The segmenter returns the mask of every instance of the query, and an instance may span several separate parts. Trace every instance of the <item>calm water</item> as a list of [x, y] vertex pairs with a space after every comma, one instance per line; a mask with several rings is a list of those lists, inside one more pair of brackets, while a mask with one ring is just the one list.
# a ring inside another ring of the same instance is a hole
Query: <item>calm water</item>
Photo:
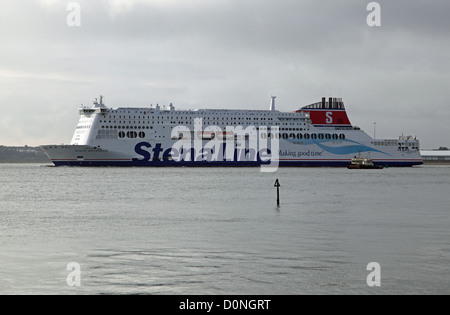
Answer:
[[[258, 169], [122, 168], [57, 168], [39, 165], [0, 165], [0, 294], [7, 294], [248, 294], [450, 294], [450, 167], [426, 167], [369, 171], [350, 171], [346, 169], [282, 169], [276, 174], [261, 174]], [[71, 288], [66, 285], [67, 265], [70, 261], [81, 264], [81, 288]], [[381, 266], [381, 288], [368, 288], [366, 265], [377, 261]], [[273, 185], [276, 178], [281, 179], [281, 208], [276, 207], [276, 190]]]

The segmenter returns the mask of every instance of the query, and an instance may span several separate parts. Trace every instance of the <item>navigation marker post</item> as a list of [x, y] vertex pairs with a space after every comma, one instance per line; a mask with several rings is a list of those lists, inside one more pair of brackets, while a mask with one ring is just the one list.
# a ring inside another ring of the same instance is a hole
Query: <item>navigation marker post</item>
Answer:
[[280, 206], [280, 188], [281, 186], [278, 179], [276, 179], [276, 181], [274, 185], [274, 187], [278, 188], [277, 189], [277, 205]]

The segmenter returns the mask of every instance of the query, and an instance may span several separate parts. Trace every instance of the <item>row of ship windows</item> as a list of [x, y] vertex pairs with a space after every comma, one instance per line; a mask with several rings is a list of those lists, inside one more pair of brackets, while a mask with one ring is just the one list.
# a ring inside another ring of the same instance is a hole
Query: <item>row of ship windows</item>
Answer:
[[[401, 152], [410, 151], [410, 149], [409, 147], [405, 147], [399, 146], [398, 149], [398, 151], [403, 151]], [[411, 146], [411, 150], [416, 151], [420, 150], [419, 149], [419, 147], [413, 146], [412, 148]]]
[[[151, 126], [101, 126], [102, 129], [152, 129], [155, 127]], [[285, 131], [301, 131], [304, 129], [302, 128], [280, 128], [280, 130]], [[297, 125], [295, 124], [290, 124], [284, 123], [286, 124], [278, 124], [281, 125], [287, 126], [292, 125]], [[234, 125], [239, 126], [239, 124], [235, 123], [231, 123], [231, 125]], [[84, 129], [84, 127], [77, 127], [77, 129]], [[259, 130], [259, 126], [255, 129]], [[267, 127], [270, 128], [270, 126]]]
[[398, 141], [396, 140], [387, 140], [383, 141], [376, 141], [372, 142], [373, 145], [378, 146], [398, 146], [398, 151], [409, 151], [410, 146], [412, 150], [419, 150], [419, 147], [414, 143], [398, 143]]
[[143, 133], [142, 131], [138, 133], [134, 131], [129, 131], [126, 133], [122, 131], [118, 133], [119, 138], [124, 138], [126, 137], [132, 139], [138, 138], [138, 137], [142, 139], [145, 138], [146, 135], [144, 131]]
[[[167, 122], [163, 121], [151, 121], [153, 122], [147, 121], [135, 121], [131, 122], [131, 121], [128, 122], [124, 121], [123, 123], [126, 124], [128, 123], [131, 124], [155, 125], [156, 124], [158, 125], [162, 124], [181, 125], [192, 125], [193, 123], [194, 122], [174, 121]], [[299, 125], [306, 126], [305, 122], [304, 124], [298, 123], [294, 123], [290, 122], [292, 123], [267, 123], [267, 125], [274, 126], [292, 126]], [[234, 125], [240, 125], [240, 123], [238, 122], [227, 122], [227, 124]], [[87, 127], [85, 126], [79, 126], [78, 129], [85, 128]], [[113, 123], [116, 124], [116, 121], [113, 122], [109, 121], [109, 123]], [[119, 121], [119, 124], [122, 124], [122, 122], [123, 121]], [[249, 124], [245, 124], [244, 122], [244, 125], [251, 125]], [[107, 125], [102, 125], [102, 127], [106, 126]], [[206, 123], [210, 123], [208, 120]], [[221, 123], [225, 124], [224, 122]]]
[[120, 139], [126, 138], [135, 139], [139, 137], [139, 138], [144, 139], [146, 136], [145, 132], [141, 131], [142, 132], [129, 131], [125, 133], [126, 132], [120, 131], [118, 134], [117, 131], [109, 130], [100, 130], [97, 135], [96, 139], [105, 139], [109, 140], [113, 139], [122, 138]]
[[[299, 140], [311, 140], [309, 139], [316, 140], [345, 140], [346, 138], [345, 134], [303, 134], [299, 133], [297, 134], [293, 133], [289, 134], [287, 133], [277, 134], [269, 133], [267, 134], [262, 132], [261, 137], [263, 139], [275, 139], [273, 138], [287, 140], [289, 139], [294, 140], [298, 139]], [[215, 134], [207, 134], [209, 135], [204, 135], [204, 139], [210, 140], [216, 138]], [[182, 139], [185, 135], [183, 133], [179, 133], [178, 138], [172, 138], [172, 140]], [[249, 140], [250, 136], [246, 134], [244, 139]], [[191, 132], [191, 138], [194, 138], [194, 134], [195, 133]], [[238, 135], [235, 135], [235, 139], [237, 139]]]
[[117, 134], [117, 132], [112, 133], [105, 133], [99, 132], [97, 135], [96, 139], [113, 139], [122, 138], [120, 139], [126, 138], [135, 139], [139, 137], [139, 138], [144, 139], [146, 136], [145, 132], [140, 131], [142, 132], [129, 131], [125, 133], [125, 132], [122, 131]]
[[[279, 128], [280, 131], [301, 131], [305, 130], [302, 128]], [[267, 127], [267, 130], [270, 131], [271, 129], [271, 127]], [[257, 127], [256, 130], [260, 130], [260, 127]], [[306, 128], [305, 129], [306, 130], [310, 130]]]
[[152, 126], [148, 127], [150, 126], [102, 126], [102, 129], [153, 129], [154, 127]]
[[[215, 115], [213, 116], [222, 115], [227, 116], [231, 115], [240, 116], [249, 116], [247, 115], [262, 117], [273, 116], [273, 114], [259, 113], [251, 113], [245, 112], [241, 113], [219, 112], [213, 111], [215, 112], [202, 112], [202, 115]], [[148, 111], [134, 111], [134, 114], [142, 115], [146, 116], [151, 114], [155, 115], [155, 111], [146, 112]], [[189, 115], [196, 116], [200, 114], [192, 111], [179, 111], [178, 114], [185, 115]], [[298, 116], [298, 113], [282, 113], [280, 117], [293, 117]], [[132, 114], [132, 111], [112, 111], [111, 114]], [[159, 116], [166, 115], [170, 115], [166, 112], [157, 112]], [[107, 114], [105, 113], [105, 117], [108, 118]], [[269, 120], [273, 120], [273, 118], [268, 118]], [[114, 118], [117, 116], [113, 116]], [[123, 116], [118, 116], [121, 117]], [[191, 118], [193, 117], [188, 117]]]
[[396, 140], [386, 140], [384, 141], [376, 141], [372, 142], [373, 145], [378, 146], [394, 146], [398, 145], [398, 141]]
[[[275, 139], [273, 138], [287, 140], [289, 139], [294, 140], [296, 139], [301, 140], [305, 139], [306, 140], [345, 140], [346, 138], [345, 134], [314, 134], [316, 133], [311, 134], [305, 133], [307, 134], [297, 133], [298, 134], [292, 133], [291, 134], [285, 133], [277, 133], [275, 134], [271, 133], [265, 134], [267, 133], [261, 133], [261, 135], [260, 135], [262, 139], [268, 139], [266, 138]], [[248, 140], [250, 136], [246, 135], [246, 139]], [[180, 138], [182, 138], [184, 134], [180, 134]], [[211, 139], [211, 134], [209, 136]], [[213, 136], [212, 136], [213, 139], [215, 137]]]
[[[207, 117], [194, 117], [196, 118], [200, 118], [204, 120], [244, 120], [249, 121], [256, 120], [254, 121], [265, 120], [272, 121], [275, 119], [271, 118], [245, 118], [230, 117], [232, 118], [226, 117], [220, 117], [222, 118], [216, 117], [211, 118]], [[175, 116], [169, 117], [170, 116], [160, 117], [150, 116], [148, 117], [142, 117], [142, 119], [151, 119], [153, 120], [158, 119], [165, 120], [163, 119], [170, 120], [189, 120], [193, 121], [193, 117], [173, 117]], [[128, 119], [141, 119], [141, 116], [135, 117], [137, 116], [128, 116]], [[116, 119], [116, 115], [111, 117], [104, 117], [107, 119]], [[125, 116], [119, 116], [118, 119], [127, 119], [127, 117]], [[102, 121], [101, 119], [99, 123], [104, 123], [108, 122], [107, 120]], [[299, 120], [303, 120], [304, 122], [304, 118], [298, 118]], [[111, 123], [111, 121], [109, 121], [109, 123]]]
[[[272, 138], [271, 139], [275, 138], [279, 139], [281, 138], [286, 140], [290, 139], [292, 140], [296, 139], [301, 140], [305, 139], [306, 140], [312, 139], [313, 140], [345, 140], [346, 136], [343, 134], [337, 135], [339, 134], [300, 134], [302, 133], [295, 134], [293, 133], [289, 134], [285, 133], [281, 134], [274, 134], [270, 133], [266, 134], [264, 132], [261, 136], [262, 139]], [[145, 132], [139, 132], [131, 131], [125, 132], [121, 131], [117, 134], [119, 138], [127, 138], [134, 139], [139, 137], [143, 139], [146, 135]], [[183, 138], [184, 135], [181, 132], [179, 138]]]
[[266, 135], [264, 133], [260, 135], [264, 139], [269, 138], [273, 139], [274, 138], [280, 139], [281, 138], [286, 140], [288, 139], [295, 140], [293, 139], [304, 140], [302, 139], [308, 140], [312, 139], [313, 140], [345, 140], [346, 138], [345, 134], [325, 134], [319, 133], [321, 134], [314, 134], [316, 133], [310, 134], [306, 133], [306, 134], [299, 133], [295, 134], [296, 133], [287, 134], [289, 133], [277, 134], [272, 134], [270, 133]]

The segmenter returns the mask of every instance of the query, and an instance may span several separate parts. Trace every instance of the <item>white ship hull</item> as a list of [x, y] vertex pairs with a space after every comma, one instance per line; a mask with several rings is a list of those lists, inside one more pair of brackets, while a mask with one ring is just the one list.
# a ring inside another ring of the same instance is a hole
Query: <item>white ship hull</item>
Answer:
[[[42, 149], [56, 166], [151, 166], [155, 167], [168, 166], [229, 166], [233, 167], [242, 166], [259, 166], [263, 164], [268, 164], [261, 161], [251, 161], [239, 159], [229, 160], [199, 161], [197, 157], [194, 161], [189, 156], [189, 160], [175, 161], [169, 158], [164, 158], [163, 153], [155, 157], [151, 149], [157, 147], [157, 143], [144, 142], [145, 148], [150, 147], [149, 155], [150, 159], [136, 153], [134, 148], [139, 147], [143, 144], [138, 142], [134, 147], [124, 148], [120, 149], [116, 147], [109, 149], [105, 146], [100, 149], [89, 146], [81, 146], [77, 145], [61, 146], [56, 145], [42, 146]], [[279, 154], [280, 158], [274, 162], [279, 162], [279, 166], [318, 167], [346, 167], [354, 156], [362, 153], [371, 152], [370, 156], [375, 165], [379, 165], [393, 167], [398, 167], [419, 165], [423, 164], [421, 156], [416, 152], [405, 152], [400, 154], [394, 150], [385, 150], [381, 153], [366, 149], [343, 155], [338, 155], [327, 152], [316, 145], [294, 145], [282, 142]], [[172, 147], [168, 144], [165, 146], [161, 144], [162, 149]], [[373, 147], [373, 150], [379, 150]], [[235, 151], [239, 154], [239, 150]]]
[[[389, 166], [411, 166], [423, 164], [419, 149], [419, 142], [413, 137], [401, 137], [397, 140], [375, 140], [358, 128], [350, 126], [343, 108], [320, 108], [325, 120], [321, 123], [319, 115], [306, 107], [294, 113], [281, 113], [273, 108], [269, 111], [239, 111], [221, 110], [175, 111], [172, 106], [166, 111], [159, 108], [127, 108], [109, 109], [100, 102], [90, 109], [80, 109], [81, 119], [70, 145], [43, 145], [42, 149], [56, 166], [218, 166], [259, 166], [263, 164], [275, 163], [280, 166], [319, 167], [329, 166], [346, 167], [355, 155], [369, 156], [376, 165]], [[252, 151], [252, 136], [244, 135], [240, 141], [235, 133], [225, 132], [228, 128], [237, 130], [238, 126], [248, 131], [254, 129], [257, 149]], [[344, 119], [333, 120], [333, 115], [337, 118], [345, 115]], [[194, 135], [186, 140], [186, 133]], [[185, 145], [180, 149], [180, 141]], [[176, 133], [176, 129], [185, 131]]]

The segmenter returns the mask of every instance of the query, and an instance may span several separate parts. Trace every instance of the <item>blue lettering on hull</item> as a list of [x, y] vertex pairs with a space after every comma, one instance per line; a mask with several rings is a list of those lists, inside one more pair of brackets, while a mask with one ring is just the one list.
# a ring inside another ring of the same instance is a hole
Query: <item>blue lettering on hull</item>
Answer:
[[226, 145], [225, 143], [221, 145], [217, 154], [211, 149], [203, 148], [199, 153], [193, 148], [182, 148], [180, 151], [175, 148], [171, 148], [164, 151], [162, 144], [158, 143], [153, 147], [150, 143], [142, 142], [135, 145], [135, 153], [139, 155], [139, 157], [133, 158], [132, 162], [136, 164], [146, 164], [150, 162], [157, 163], [164, 162], [181, 163], [184, 167], [186, 163], [210, 163], [214, 164], [227, 165], [234, 162], [238, 162], [247, 165], [253, 164], [257, 166], [270, 163], [270, 159], [266, 158], [271, 155], [270, 149], [262, 149], [257, 153], [253, 150], [244, 148], [242, 149], [235, 148], [232, 160], [226, 157]]
[[[181, 152], [174, 148], [164, 150], [161, 143], [154, 144], [154, 146], [147, 142], [140, 142], [135, 147], [136, 158], [128, 160], [62, 160], [52, 160], [56, 166], [96, 166], [155, 167], [258, 167], [262, 165], [270, 164], [271, 153], [269, 149], [264, 149], [257, 153], [252, 150], [235, 148], [232, 159], [227, 160], [225, 152], [227, 151], [225, 142], [220, 148], [215, 156], [216, 160], [212, 158], [214, 152], [203, 149], [198, 155], [194, 148], [181, 149]], [[333, 161], [331, 160], [306, 160], [313, 155], [306, 155], [304, 160], [299, 160], [279, 161], [279, 166], [284, 167], [346, 167], [350, 161], [340, 160]], [[390, 160], [386, 161], [374, 161], [375, 165], [394, 167], [409, 167], [423, 164], [421, 161], [409, 160]], [[290, 157], [289, 152], [281, 151], [282, 155], [286, 155]]]

